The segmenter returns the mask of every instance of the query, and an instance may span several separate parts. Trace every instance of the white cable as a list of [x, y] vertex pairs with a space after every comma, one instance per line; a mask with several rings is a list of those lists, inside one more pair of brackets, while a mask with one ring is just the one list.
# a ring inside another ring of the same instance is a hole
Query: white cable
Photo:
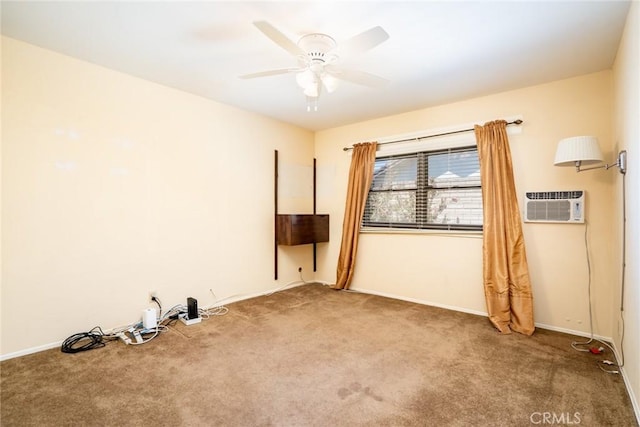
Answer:
[[[158, 325], [157, 327], [153, 329], [153, 335], [149, 338], [143, 339], [143, 341], [139, 342], [132, 341], [128, 344], [130, 345], [141, 345], [147, 343], [152, 340], [159, 335], [159, 333], [164, 331], [168, 331], [169, 329], [163, 325]], [[147, 332], [139, 331], [140, 335], [144, 335], [145, 333], [149, 333], [151, 332]]]
[[272, 291], [262, 294], [257, 295], [244, 293], [240, 294], [234, 294], [220, 299], [215, 302], [220, 302], [225, 301], [236, 298], [244, 299], [241, 297], [249, 297], [251, 298], [259, 296], [270, 296], [281, 291], [291, 287], [305, 284], [305, 282], [299, 281], [292, 281]]
[[588, 293], [589, 321], [590, 327], [590, 340], [583, 342], [572, 342], [571, 345], [574, 350], [585, 352], [589, 352], [589, 349], [583, 349], [576, 347], [579, 345], [586, 345], [590, 344], [594, 341], [593, 332], [592, 310], [591, 291], [591, 267], [590, 254], [588, 244], [588, 236], [587, 232], [588, 228], [588, 222], [585, 220], [584, 240], [586, 257], [588, 274], [588, 287], [587, 285]]
[[179, 304], [172, 307], [163, 314], [160, 318], [159, 322], [161, 322], [169, 318], [174, 315], [179, 314], [187, 310], [186, 306], [182, 305], [183, 304]]
[[[621, 289], [620, 312], [619, 311], [621, 326], [622, 326], [620, 336], [620, 364], [615, 364], [611, 362], [606, 364], [614, 367], [612, 370], [606, 369], [601, 365], [599, 365], [600, 369], [608, 373], [615, 374], [619, 374], [621, 369], [624, 365], [624, 302], [626, 267], [626, 174], [622, 174], [622, 252], [621, 256], [622, 258]], [[615, 357], [616, 354], [611, 347], [607, 345], [612, 351]]]
[[[162, 332], [171, 330], [168, 326], [160, 324], [174, 316], [187, 312], [187, 307], [182, 304], [178, 304], [165, 311], [163, 314], [158, 317], [158, 324], [156, 328], [147, 330], [143, 328], [142, 322], [138, 322], [116, 329], [112, 330], [110, 334], [104, 334], [104, 336], [119, 338], [122, 333], [125, 336], [127, 345], [139, 345], [147, 343], [155, 338]], [[198, 308], [198, 315], [203, 319], [208, 319], [212, 316], [220, 316], [228, 313], [229, 309], [223, 305], [215, 305], [207, 309]], [[306, 284], [300, 273], [302, 281], [296, 281], [290, 282], [273, 291], [262, 296], [269, 296], [294, 285]], [[138, 342], [126, 335], [127, 332], [132, 335], [138, 335], [143, 336], [152, 333], [151, 337], [145, 338], [143, 337], [142, 341]], [[216, 304], [220, 302], [216, 296], [212, 289], [210, 289]], [[237, 294], [224, 299], [228, 299], [238, 296], [243, 296], [243, 294]]]
[[217, 307], [212, 307], [205, 310], [203, 311], [209, 316], [221, 316], [227, 314], [229, 310], [227, 307], [223, 306], [215, 306]]
[[283, 286], [263, 295], [264, 296], [270, 296], [281, 291], [293, 286], [301, 285], [307, 283], [303, 281], [292, 281]]
[[624, 334], [625, 330], [624, 319], [624, 307], [625, 287], [626, 265], [626, 174], [623, 174], [622, 179], [622, 218], [623, 222], [622, 233], [622, 264], [621, 287], [620, 317], [621, 325], [620, 350], [620, 355], [621, 363], [617, 366], [620, 368], [624, 366]]
[[[605, 369], [602, 365], [598, 365], [602, 371], [612, 374], [620, 374], [620, 370], [624, 365], [624, 299], [625, 287], [626, 265], [626, 174], [622, 174], [622, 252], [621, 256], [622, 260], [621, 270], [621, 288], [620, 313], [620, 320], [622, 324], [620, 343], [620, 363], [617, 364], [609, 361], [602, 361], [605, 365], [613, 366], [613, 369]], [[605, 342], [598, 340], [600, 342], [606, 345], [611, 350], [614, 357], [616, 357], [616, 353], [612, 347]]]
[[[211, 307], [205, 310], [205, 311], [208, 316], [219, 316], [224, 315], [228, 313], [229, 309], [223, 305], [215, 305]], [[218, 302], [218, 298], [217, 297], [211, 288], [210, 287], [210, 291], [214, 298], [214, 304]]]
[[[138, 322], [125, 326], [111, 330], [108, 334], [104, 333], [103, 336], [116, 339], [120, 338], [128, 345], [139, 345], [147, 343], [155, 338], [162, 332], [169, 331], [171, 327], [160, 324], [176, 315], [179, 316], [188, 311], [188, 307], [182, 304], [178, 304], [165, 311], [163, 314], [161, 311], [158, 317], [158, 325], [152, 329], [143, 329], [143, 322]], [[229, 309], [223, 305], [216, 305], [223, 300], [219, 300], [211, 288], [210, 291], [214, 298], [215, 305], [207, 309], [198, 308], [198, 315], [203, 319], [208, 319], [212, 316], [220, 316], [228, 313]], [[295, 285], [307, 284], [300, 271], [301, 281], [296, 281], [290, 282], [270, 292], [262, 295], [269, 296]], [[126, 334], [142, 336], [142, 341], [138, 342]], [[223, 299], [224, 300], [239, 296], [249, 296], [246, 294], [236, 294]], [[149, 334], [154, 334], [147, 338], [143, 337]]]
[[321, 280], [316, 280], [313, 282], [318, 283], [324, 286], [332, 286], [335, 284], [330, 282]]
[[594, 338], [593, 325], [592, 305], [591, 290], [592, 285], [591, 274], [591, 267], [590, 254], [588, 244], [588, 236], [587, 232], [588, 224], [585, 220], [585, 229], [584, 238], [586, 255], [588, 272], [588, 291], [589, 313], [590, 335], [590, 340], [583, 342], [578, 342], [574, 341], [571, 345], [575, 350], [583, 352], [589, 352], [591, 349], [584, 349], [576, 347], [582, 345], [587, 345], [593, 342], [597, 342], [603, 344], [610, 349], [615, 357], [615, 352], [611, 346], [607, 343], [599, 339]]
[[[622, 263], [621, 286], [620, 319], [622, 326], [620, 342], [620, 363], [618, 364], [608, 361], [602, 361], [602, 363], [615, 367], [612, 369], [605, 369], [601, 364], [597, 365], [605, 372], [612, 374], [619, 374], [620, 370], [624, 365], [624, 298], [625, 286], [626, 264], [626, 185], [625, 174], [623, 174], [622, 181], [622, 221], [623, 225], [622, 230]], [[585, 342], [572, 342], [571, 347], [578, 351], [587, 352], [591, 350], [587, 349], [581, 349], [576, 346], [580, 345], [587, 345], [595, 341], [603, 344], [610, 349], [615, 359], [616, 353], [613, 347], [603, 340], [595, 339], [593, 335], [592, 310], [591, 293], [591, 267], [588, 247], [587, 230], [587, 223], [585, 220], [585, 248], [587, 257], [588, 275], [589, 273], [588, 284], [589, 306], [590, 332], [590, 339]]]

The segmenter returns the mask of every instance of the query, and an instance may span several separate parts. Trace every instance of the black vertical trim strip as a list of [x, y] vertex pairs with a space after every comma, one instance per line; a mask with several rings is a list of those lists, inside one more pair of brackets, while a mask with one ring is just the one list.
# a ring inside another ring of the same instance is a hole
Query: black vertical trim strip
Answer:
[[278, 223], [277, 219], [278, 213], [278, 151], [274, 149], [274, 280], [278, 280]]
[[[316, 184], [317, 180], [316, 167], [316, 160], [314, 157], [313, 162], [313, 213], [315, 216], [317, 212], [316, 209]], [[317, 268], [317, 244], [315, 241], [313, 244], [313, 272], [316, 272]]]

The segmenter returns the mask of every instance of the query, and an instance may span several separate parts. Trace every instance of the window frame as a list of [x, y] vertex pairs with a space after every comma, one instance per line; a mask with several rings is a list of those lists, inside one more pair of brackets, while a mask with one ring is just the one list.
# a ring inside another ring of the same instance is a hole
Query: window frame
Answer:
[[[364, 232], [437, 232], [458, 233], [463, 232], [482, 233], [483, 228], [482, 224], [478, 225], [472, 224], [440, 224], [427, 222], [428, 215], [426, 209], [422, 210], [417, 207], [422, 203], [425, 207], [427, 202], [421, 202], [427, 199], [429, 191], [444, 189], [428, 183], [428, 160], [430, 156], [466, 152], [477, 152], [477, 144], [466, 144], [457, 146], [443, 147], [431, 149], [424, 149], [398, 154], [380, 155], [375, 161], [398, 158], [416, 157], [416, 190], [408, 189], [395, 190], [391, 188], [383, 190], [374, 190], [371, 186], [368, 192], [365, 206], [368, 205], [370, 192], [385, 193], [397, 191], [415, 191], [415, 211], [416, 219], [415, 223], [397, 222], [386, 222], [372, 223], [366, 219], [366, 209], [359, 229]], [[454, 189], [479, 189], [482, 198], [481, 184], [477, 185], [467, 185], [444, 188], [445, 192]]]

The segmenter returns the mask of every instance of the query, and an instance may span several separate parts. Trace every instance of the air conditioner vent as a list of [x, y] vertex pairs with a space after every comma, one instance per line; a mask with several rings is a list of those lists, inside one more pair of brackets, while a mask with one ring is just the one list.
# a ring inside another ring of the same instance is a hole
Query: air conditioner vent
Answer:
[[584, 205], [585, 191], [549, 191], [547, 192], [527, 192], [525, 195], [525, 207], [524, 211], [525, 215], [524, 222], [569, 223], [584, 223]]

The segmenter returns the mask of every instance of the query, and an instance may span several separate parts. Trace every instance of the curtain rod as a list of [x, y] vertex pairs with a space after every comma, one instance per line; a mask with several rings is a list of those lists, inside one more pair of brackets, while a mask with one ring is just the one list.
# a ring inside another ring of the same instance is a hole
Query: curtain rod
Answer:
[[[444, 136], [461, 133], [470, 132], [475, 130], [472, 128], [470, 129], [465, 129], [436, 134], [428, 135], [420, 137], [416, 137], [399, 140], [386, 142], [378, 143], [378, 147], [380, 145], [392, 144], [411, 141], [425, 139], [435, 137]], [[518, 119], [511, 122], [508, 122], [507, 125], [519, 125], [523, 123], [523, 120]], [[344, 147], [342, 151], [348, 151], [353, 149], [353, 147]]]

